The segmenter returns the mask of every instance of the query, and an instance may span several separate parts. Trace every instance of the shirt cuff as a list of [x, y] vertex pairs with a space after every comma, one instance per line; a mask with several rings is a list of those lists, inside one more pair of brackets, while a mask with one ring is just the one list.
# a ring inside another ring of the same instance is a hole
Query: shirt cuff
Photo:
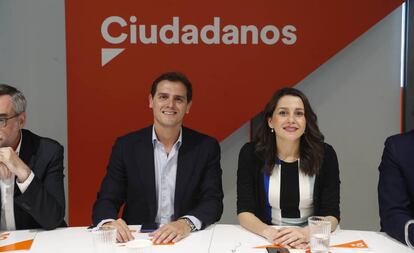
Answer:
[[98, 229], [104, 225], [104, 224], [115, 220], [113, 219], [105, 219], [103, 220], [97, 224], [96, 229]]
[[202, 226], [202, 222], [197, 218], [194, 216], [188, 215], [186, 215], [182, 217], [184, 217], [189, 218], [191, 221], [195, 226], [197, 230], [200, 230]]
[[34, 175], [33, 171], [31, 171], [29, 176], [24, 182], [20, 183], [19, 183], [17, 179], [16, 181], [18, 188], [19, 186], [20, 191], [22, 194], [26, 191], [30, 184], [33, 180], [34, 179]]

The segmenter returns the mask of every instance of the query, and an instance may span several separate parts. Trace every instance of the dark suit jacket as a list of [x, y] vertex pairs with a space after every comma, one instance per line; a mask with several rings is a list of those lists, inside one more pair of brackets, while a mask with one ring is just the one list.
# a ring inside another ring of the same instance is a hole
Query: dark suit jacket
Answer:
[[[384, 231], [392, 237], [404, 243], [405, 243], [404, 234], [404, 226], [407, 221], [414, 218], [414, 130], [407, 133], [391, 136], [386, 140], [381, 163], [379, 167], [380, 174], [378, 188], [379, 205], [381, 222], [381, 230]], [[414, 225], [410, 225], [410, 241], [414, 244]]]
[[[157, 210], [157, 204], [155, 182], [154, 153], [152, 138], [152, 126], [151, 126], [117, 139], [113, 147], [108, 167], [95, 203], [93, 209], [93, 224], [96, 225], [104, 219], [117, 219], [120, 206], [125, 204], [122, 217], [128, 224], [141, 224], [155, 221]], [[221, 176], [222, 172], [220, 165], [220, 148], [218, 142], [214, 139], [184, 127], [182, 127], [182, 144], [179, 150], [177, 166], [174, 211], [174, 220], [184, 215], [192, 215], [201, 220], [204, 227], [219, 220], [223, 209], [222, 201], [223, 197]]]
[[59, 226], [67, 226], [64, 220], [65, 212], [65, 201], [63, 176], [63, 147], [57, 142], [51, 139], [38, 136], [28, 130], [22, 129], [22, 141], [19, 156], [23, 161], [33, 172], [35, 176], [23, 195], [15, 182], [14, 191], [14, 212], [16, 229], [30, 229], [34, 228], [53, 229]]
[[[262, 169], [264, 165], [264, 160], [255, 151], [254, 142], [244, 144], [239, 155], [237, 178], [237, 213], [248, 212], [252, 213], [262, 221], [267, 224], [271, 224], [271, 220], [267, 219], [265, 213], [265, 195]], [[338, 163], [336, 154], [334, 150], [329, 144], [325, 144], [325, 152], [322, 166], [318, 174], [315, 179], [313, 198], [314, 204], [314, 215], [323, 216], [335, 216], [340, 222], [340, 210], [339, 206], [340, 198], [340, 184]]]

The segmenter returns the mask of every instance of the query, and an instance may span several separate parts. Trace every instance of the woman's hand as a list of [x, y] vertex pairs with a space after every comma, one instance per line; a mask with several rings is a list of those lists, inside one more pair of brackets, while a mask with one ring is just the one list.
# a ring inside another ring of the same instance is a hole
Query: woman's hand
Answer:
[[276, 236], [273, 241], [274, 244], [279, 244], [284, 246], [288, 248], [306, 248], [307, 243], [309, 240], [309, 231], [308, 227], [301, 228], [295, 227], [288, 227], [284, 228], [280, 228], [275, 236]]
[[263, 230], [262, 234], [269, 242], [273, 244], [275, 239], [276, 239], [279, 234], [279, 229], [273, 228], [275, 227], [268, 226]]

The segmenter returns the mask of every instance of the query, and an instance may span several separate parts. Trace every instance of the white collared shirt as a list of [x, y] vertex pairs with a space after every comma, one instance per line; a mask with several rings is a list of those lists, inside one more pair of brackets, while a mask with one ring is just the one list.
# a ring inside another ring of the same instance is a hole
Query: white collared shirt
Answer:
[[[15, 224], [14, 209], [14, 182], [16, 181], [16, 177], [13, 173], [10, 178], [5, 180], [0, 180], [1, 202], [1, 215], [0, 230], [15, 230], [16, 228]], [[23, 183], [16, 182], [22, 194], [25, 192], [35, 176], [32, 170], [29, 176]], [[17, 155], [19, 155], [21, 146], [22, 138], [22, 134], [18, 145], [15, 151]]]
[[[155, 127], [153, 127], [152, 134], [152, 138], [154, 149], [154, 159], [156, 192], [158, 207], [155, 222], [162, 224], [166, 224], [172, 221], [174, 214], [174, 205], [176, 178], [178, 157], [179, 149], [182, 143], [182, 128], [180, 129], [180, 133], [178, 138], [170, 152], [171, 153], [167, 153], [163, 144], [158, 139], [155, 131]], [[200, 220], [194, 216], [187, 215], [183, 217], [189, 218], [198, 230], [200, 229], [202, 224]]]
[[177, 170], [178, 152], [182, 142], [182, 135], [180, 129], [180, 134], [178, 140], [174, 144], [170, 152], [167, 153], [163, 144], [159, 141], [155, 132], [155, 128], [153, 126], [152, 138], [154, 150], [154, 157], [155, 179], [156, 193], [158, 206], [157, 213], [155, 221], [160, 224], [165, 224], [170, 223], [172, 219], [174, 214], [174, 202], [176, 174]]

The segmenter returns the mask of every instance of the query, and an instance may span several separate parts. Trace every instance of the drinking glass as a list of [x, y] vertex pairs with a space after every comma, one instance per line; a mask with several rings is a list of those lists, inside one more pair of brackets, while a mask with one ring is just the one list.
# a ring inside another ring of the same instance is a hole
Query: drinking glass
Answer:
[[94, 248], [96, 253], [114, 253], [115, 251], [116, 239], [117, 232], [116, 228], [112, 227], [102, 227], [91, 231], [92, 235]]
[[328, 253], [329, 251], [329, 247], [331, 227], [331, 222], [324, 217], [316, 216], [312, 216], [308, 218], [308, 223], [310, 234], [310, 249], [312, 253]]

